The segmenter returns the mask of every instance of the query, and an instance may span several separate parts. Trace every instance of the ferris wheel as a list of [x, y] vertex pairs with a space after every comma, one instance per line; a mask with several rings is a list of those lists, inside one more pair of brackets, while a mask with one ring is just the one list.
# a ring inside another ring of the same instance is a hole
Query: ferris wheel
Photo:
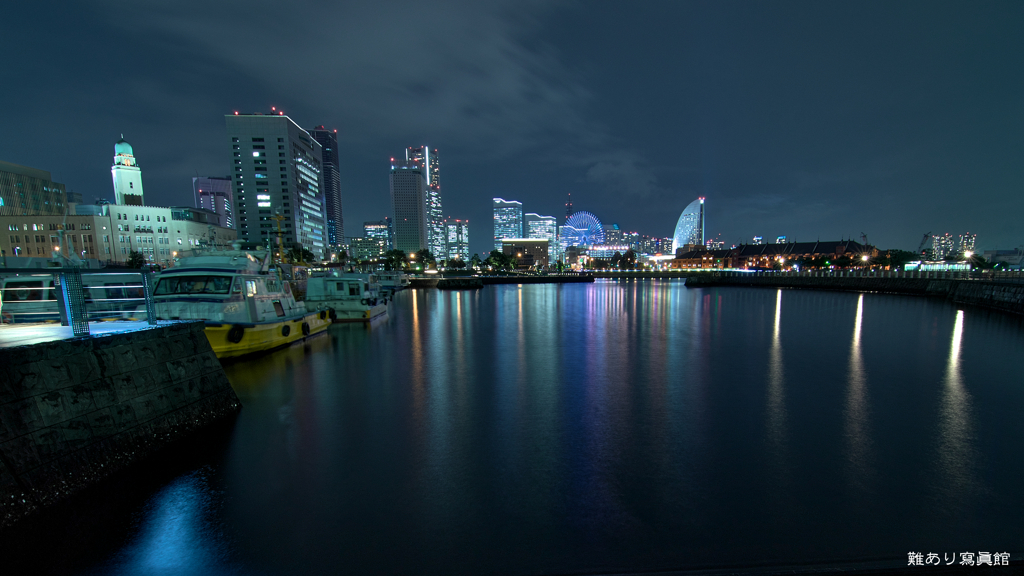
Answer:
[[585, 211], [577, 211], [570, 216], [566, 222], [566, 235], [569, 245], [573, 246], [584, 245], [590, 246], [603, 244], [605, 239], [604, 229], [602, 223], [596, 216], [589, 212]]

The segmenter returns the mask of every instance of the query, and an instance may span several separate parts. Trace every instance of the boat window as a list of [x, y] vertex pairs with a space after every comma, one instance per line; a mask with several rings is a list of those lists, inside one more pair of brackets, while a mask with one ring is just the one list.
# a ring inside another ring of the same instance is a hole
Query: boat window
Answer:
[[240, 294], [242, 291], [242, 285], [243, 281], [241, 277], [236, 277], [233, 283], [231, 292], [234, 294]]
[[278, 300], [274, 300], [273, 305], [276, 313], [278, 317], [283, 317], [285, 314], [281, 302]]
[[275, 293], [280, 291], [280, 286], [278, 281], [274, 280], [266, 280], [266, 288], [268, 293]]
[[155, 295], [190, 294], [227, 294], [230, 289], [232, 280], [230, 276], [204, 276], [178, 276], [161, 278], [155, 291]]
[[336, 282], [336, 290], [339, 292], [343, 291], [346, 283], [342, 282]]
[[349, 296], [357, 296], [361, 295], [359, 287], [359, 283], [349, 283]]
[[43, 284], [40, 280], [35, 282], [8, 282], [4, 285], [3, 298], [3, 302], [12, 302], [32, 300], [43, 300], [43, 292], [42, 288]]
[[254, 280], [246, 280], [246, 297], [254, 297], [257, 293], [257, 282]]

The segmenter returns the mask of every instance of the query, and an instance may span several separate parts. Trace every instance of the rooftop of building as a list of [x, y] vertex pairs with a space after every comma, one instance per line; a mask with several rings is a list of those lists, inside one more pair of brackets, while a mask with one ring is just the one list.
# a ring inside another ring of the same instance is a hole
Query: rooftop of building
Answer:
[[29, 177], [52, 181], [51, 172], [43, 170], [20, 165], [3, 161], [0, 161], [0, 172], [8, 172]]

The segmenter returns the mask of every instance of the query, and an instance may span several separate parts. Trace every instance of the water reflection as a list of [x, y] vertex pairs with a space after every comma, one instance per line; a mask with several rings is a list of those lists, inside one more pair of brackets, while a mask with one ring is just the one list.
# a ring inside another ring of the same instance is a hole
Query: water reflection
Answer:
[[942, 490], [950, 505], [969, 493], [974, 485], [973, 470], [975, 461], [971, 398], [964, 385], [962, 378], [960, 361], [964, 314], [963, 310], [958, 310], [951, 339], [949, 357], [941, 398], [940, 411], [940, 435], [938, 457], [944, 482]]
[[124, 574], [211, 574], [222, 572], [227, 546], [222, 535], [213, 530], [217, 525], [208, 518], [217, 511], [216, 493], [209, 485], [210, 467], [205, 467], [176, 479], [155, 495], [143, 512], [135, 538], [113, 561], [104, 572]]
[[850, 468], [851, 482], [858, 488], [864, 488], [864, 483], [869, 472], [869, 463], [870, 441], [868, 427], [868, 412], [865, 369], [861, 348], [861, 335], [863, 316], [864, 294], [860, 293], [858, 300], [849, 362], [849, 373], [845, 409], [845, 434], [847, 442], [847, 462]]
[[773, 331], [769, 354], [768, 375], [769, 384], [768, 389], [768, 433], [770, 443], [777, 456], [780, 456], [785, 434], [786, 420], [785, 394], [784, 387], [784, 373], [780, 335], [782, 289], [777, 292]]

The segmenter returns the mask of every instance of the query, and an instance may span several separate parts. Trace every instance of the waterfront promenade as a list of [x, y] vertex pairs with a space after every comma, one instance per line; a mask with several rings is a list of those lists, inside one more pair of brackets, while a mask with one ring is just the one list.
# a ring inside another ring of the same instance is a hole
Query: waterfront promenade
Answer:
[[1024, 276], [1016, 272], [990, 273], [983, 275], [958, 272], [872, 271], [744, 272], [734, 271], [690, 272], [686, 280], [687, 287], [739, 286], [870, 292], [914, 295], [944, 298], [959, 304], [979, 306], [1024, 315]]

